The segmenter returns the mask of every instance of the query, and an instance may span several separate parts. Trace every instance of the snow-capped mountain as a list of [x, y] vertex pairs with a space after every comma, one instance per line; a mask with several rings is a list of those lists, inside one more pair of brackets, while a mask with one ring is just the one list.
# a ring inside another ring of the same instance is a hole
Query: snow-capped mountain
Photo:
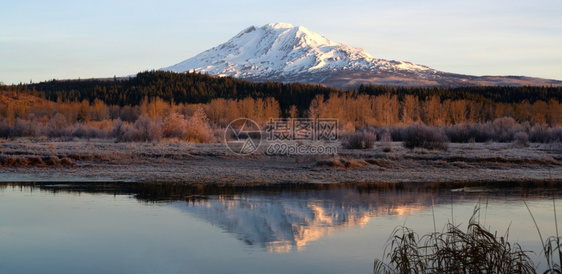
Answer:
[[258, 27], [250, 27], [242, 31], [225, 43], [210, 49], [175, 65], [160, 70], [179, 72], [193, 71], [220, 76], [230, 76], [255, 81], [271, 81], [317, 83], [337, 87], [353, 87], [363, 83], [386, 85], [415, 86], [437, 86], [486, 85], [562, 85], [562, 81], [526, 77], [472, 76], [440, 72], [425, 66], [402, 61], [387, 60], [375, 58], [363, 49], [352, 47], [332, 41], [303, 27], [282, 23], [273, 23]]

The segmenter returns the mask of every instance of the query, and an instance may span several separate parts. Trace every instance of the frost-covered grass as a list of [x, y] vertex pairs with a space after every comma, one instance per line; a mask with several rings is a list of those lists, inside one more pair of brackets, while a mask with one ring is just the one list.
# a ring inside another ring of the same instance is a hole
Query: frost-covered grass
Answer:
[[418, 148], [412, 150], [404, 147], [401, 142], [377, 141], [371, 149], [346, 149], [339, 143], [327, 143], [323, 145], [336, 145], [338, 149], [336, 154], [302, 155], [270, 155], [266, 154], [267, 142], [262, 143], [258, 151], [249, 155], [237, 155], [228, 150], [223, 143], [188, 143], [177, 139], [154, 143], [118, 143], [103, 139], [78, 140], [67, 142], [58, 142], [46, 140], [17, 139], [12, 141], [0, 140], [0, 181], [3, 173], [52, 174], [74, 174], [82, 176], [101, 177], [147, 182], [216, 183], [225, 182], [239, 184], [258, 183], [297, 183], [374, 182], [455, 182], [539, 180], [562, 181], [562, 150], [559, 143], [546, 144], [534, 143], [521, 147], [508, 143], [451, 143], [447, 151]]

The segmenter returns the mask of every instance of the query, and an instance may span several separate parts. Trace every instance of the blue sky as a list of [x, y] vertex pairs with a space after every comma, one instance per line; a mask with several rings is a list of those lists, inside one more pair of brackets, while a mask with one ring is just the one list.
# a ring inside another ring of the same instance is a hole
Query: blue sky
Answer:
[[135, 1], [104, 0], [92, 1], [77, 1], [1, 0], [0, 16], [0, 80], [6, 84], [36, 82], [54, 79], [108, 77], [129, 75], [141, 71], [170, 66], [226, 41], [243, 29], [252, 25], [260, 26], [273, 22], [284, 22], [305, 27], [332, 40], [364, 49], [377, 58], [409, 61], [443, 71], [476, 75], [524, 75], [562, 80], [562, 0], [522, 1], [480, 1], [431, 0], [365, 1], [358, 0], [336, 1], [327, 0], [319, 1], [267, 1], [263, 0], [223, 1], [214, 0], [200, 1], [139, 0]]

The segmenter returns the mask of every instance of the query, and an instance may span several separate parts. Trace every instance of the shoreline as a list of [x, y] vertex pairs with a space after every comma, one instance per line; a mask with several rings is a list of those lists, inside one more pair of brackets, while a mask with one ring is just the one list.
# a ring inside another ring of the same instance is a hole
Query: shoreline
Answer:
[[101, 140], [64, 142], [32, 142], [27, 139], [0, 143], [0, 182], [16, 181], [23, 182], [115, 181], [121, 182], [199, 184], [234, 185], [264, 185], [290, 183], [313, 183], [322, 184], [345, 183], [387, 183], [518, 182], [529, 181], [562, 182], [562, 155], [549, 144], [532, 144], [528, 147], [517, 148], [508, 143], [471, 143], [465, 144], [451, 143], [448, 151], [409, 150], [403, 147], [401, 143], [378, 144], [374, 149], [354, 150], [338, 148], [338, 153], [333, 155], [280, 155], [268, 156], [263, 148], [250, 155], [235, 155], [222, 144], [158, 143], [117, 143]]

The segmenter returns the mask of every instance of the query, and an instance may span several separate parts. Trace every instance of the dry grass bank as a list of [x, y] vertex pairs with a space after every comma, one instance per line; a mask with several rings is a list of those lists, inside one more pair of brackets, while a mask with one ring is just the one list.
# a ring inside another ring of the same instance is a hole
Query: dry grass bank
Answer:
[[532, 143], [527, 147], [519, 147], [504, 143], [451, 143], [448, 150], [407, 149], [397, 142], [376, 143], [373, 148], [357, 150], [345, 149], [337, 142], [338, 153], [329, 155], [266, 155], [264, 145], [255, 154], [243, 156], [233, 154], [222, 143], [206, 144], [193, 144], [182, 142], [158, 143], [116, 143], [105, 140], [62, 142], [34, 142], [24, 139], [12, 141], [0, 141], [0, 181], [9, 181], [21, 174], [25, 175], [26, 180], [50, 178], [108, 178], [141, 182], [218, 183], [251, 184], [268, 184], [294, 182], [309, 183], [364, 182], [472, 182], [495, 181], [499, 182], [533, 180], [562, 181], [562, 150], [559, 144], [540, 144]]

